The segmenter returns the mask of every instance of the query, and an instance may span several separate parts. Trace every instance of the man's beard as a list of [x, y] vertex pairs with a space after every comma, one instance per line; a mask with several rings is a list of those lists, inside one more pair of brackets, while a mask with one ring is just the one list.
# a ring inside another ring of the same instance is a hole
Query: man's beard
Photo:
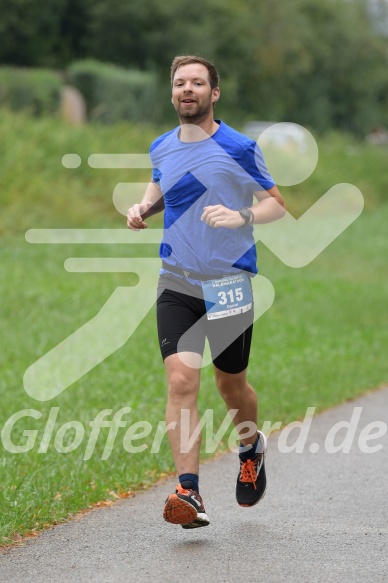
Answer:
[[197, 124], [201, 122], [207, 118], [212, 110], [212, 105], [210, 101], [201, 106], [197, 104], [196, 110], [191, 112], [189, 111], [181, 112], [181, 104], [178, 104], [178, 108], [176, 109], [180, 122], [183, 123]]

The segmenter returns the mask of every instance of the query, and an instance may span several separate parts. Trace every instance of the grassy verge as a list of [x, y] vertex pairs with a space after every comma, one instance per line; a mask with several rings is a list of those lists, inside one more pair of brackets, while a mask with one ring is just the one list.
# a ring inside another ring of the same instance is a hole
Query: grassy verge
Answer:
[[[29, 245], [24, 239], [24, 230], [33, 227], [122, 227], [124, 219], [111, 209], [111, 192], [117, 182], [133, 180], [125, 171], [95, 171], [82, 164], [78, 170], [65, 170], [57, 163], [65, 152], [77, 152], [84, 161], [91, 152], [147, 152], [147, 143], [158, 131], [130, 127], [70, 129], [51, 120], [30, 121], [26, 118], [4, 116], [0, 121], [8, 148], [2, 186], [7, 210], [0, 220], [3, 235], [0, 320], [2, 335], [0, 351], [1, 427], [19, 410], [35, 410], [37, 418], [26, 416], [15, 422], [11, 435], [14, 445], [32, 447], [23, 453], [12, 453], [3, 447], [0, 459], [2, 477], [0, 487], [0, 543], [8, 544], [18, 536], [57, 522], [101, 500], [113, 500], [148, 484], [174, 468], [166, 437], [157, 454], [150, 451], [160, 421], [164, 418], [166, 384], [156, 339], [154, 307], [125, 345], [56, 398], [44, 404], [29, 397], [23, 387], [23, 375], [27, 367], [94, 316], [118, 286], [134, 285], [130, 275], [67, 273], [62, 266], [67, 257], [127, 257], [131, 250], [123, 246]], [[335, 135], [323, 142], [320, 166], [307, 183], [284, 192], [294, 213], [299, 214], [335, 182], [351, 181], [363, 190], [366, 185], [367, 211], [309, 266], [299, 270], [286, 267], [266, 249], [259, 245], [261, 271], [273, 284], [277, 295], [273, 307], [256, 322], [250, 368], [250, 380], [259, 393], [261, 420], [289, 422], [303, 416], [308, 405], [321, 410], [355, 396], [388, 380], [383, 348], [387, 343], [386, 300], [387, 284], [382, 275], [387, 252], [384, 234], [388, 216], [388, 205], [384, 203], [383, 163], [380, 152]], [[119, 428], [109, 458], [102, 459], [110, 428], [102, 428], [90, 459], [84, 459], [96, 414], [105, 409], [112, 410], [109, 420], [122, 407], [132, 408], [122, 416], [126, 426]], [[224, 406], [213, 385], [210, 367], [204, 369], [199, 403], [201, 412], [213, 408], [215, 430], [225, 416]], [[145, 420], [151, 425], [151, 433], [133, 444], [149, 446], [141, 453], [127, 452], [123, 443], [128, 427]], [[79, 447], [64, 454], [57, 450], [69, 446], [84, 431]], [[58, 411], [51, 436], [48, 422]], [[147, 250], [151, 257], [157, 252], [152, 248]], [[45, 434], [47, 451], [41, 446]], [[220, 448], [227, 448], [227, 435]]]

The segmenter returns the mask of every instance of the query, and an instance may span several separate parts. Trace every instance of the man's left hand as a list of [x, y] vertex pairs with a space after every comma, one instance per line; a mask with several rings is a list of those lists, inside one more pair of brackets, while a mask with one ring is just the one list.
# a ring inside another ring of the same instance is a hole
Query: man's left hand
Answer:
[[238, 210], [231, 210], [227, 208], [222, 205], [206, 206], [202, 215], [201, 220], [211, 227], [217, 228], [221, 227], [230, 228], [237, 228], [242, 227], [245, 223]]

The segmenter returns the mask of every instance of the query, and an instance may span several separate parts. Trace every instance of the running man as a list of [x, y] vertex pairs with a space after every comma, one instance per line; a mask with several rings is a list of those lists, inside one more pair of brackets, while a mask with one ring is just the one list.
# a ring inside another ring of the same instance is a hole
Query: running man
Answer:
[[234, 411], [233, 423], [241, 429], [239, 455], [240, 467], [236, 487], [236, 500], [241, 506], [250, 507], [260, 501], [266, 490], [265, 458], [266, 438], [257, 428], [257, 399], [255, 391], [246, 379], [254, 318], [251, 279], [258, 272], [252, 225], [279, 220], [285, 213], [284, 201], [265, 165], [261, 151], [255, 142], [214, 117], [214, 107], [220, 96], [218, 73], [213, 64], [197, 56], [176, 56], [171, 67], [172, 102], [179, 119], [179, 126], [156, 139], [151, 145], [152, 179], [140, 204], [136, 204], [127, 211], [127, 226], [133, 230], [146, 229], [148, 217], [164, 209], [164, 234], [160, 249], [162, 264], [158, 288], [157, 311], [158, 336], [168, 384], [166, 415], [170, 443], [179, 480], [176, 491], [166, 499], [163, 515], [166, 521], [190, 529], [208, 525], [209, 521], [199, 490], [199, 459], [201, 436], [196, 439], [188, 452], [181, 440], [182, 410], [189, 414], [183, 417], [191, 436], [199, 422], [197, 399], [200, 383], [201, 362], [206, 336], [211, 350], [216, 385], [229, 411]]

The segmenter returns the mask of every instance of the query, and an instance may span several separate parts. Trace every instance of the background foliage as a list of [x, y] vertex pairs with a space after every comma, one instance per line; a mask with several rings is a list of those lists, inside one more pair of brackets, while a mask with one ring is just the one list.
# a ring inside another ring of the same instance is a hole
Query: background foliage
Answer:
[[8, 67], [2, 67], [0, 70], [0, 104], [5, 105], [9, 108], [16, 111], [21, 109], [26, 110], [30, 113], [35, 115], [46, 114], [54, 114], [58, 109], [60, 100], [62, 81], [58, 74], [48, 69], [31, 69]]
[[45, 0], [44, 11], [37, 0], [0, 0], [1, 23], [0, 63], [27, 67], [49, 67], [64, 71], [73, 61], [88, 58], [154, 74], [159, 81], [156, 103], [149, 105], [148, 119], [157, 122], [173, 120], [174, 114], [169, 101], [168, 71], [171, 60], [176, 54], [195, 53], [214, 60], [221, 72], [223, 96], [219, 106], [220, 117], [227, 116], [229, 120], [264, 119], [278, 121], [293, 121], [322, 132], [332, 127], [360, 134], [370, 131], [374, 126], [388, 124], [388, 27], [386, 15], [387, 3], [370, 0], [281, 0], [275, 3], [270, 0], [196, 0], [170, 0], [164, 3], [153, 0], [93, 0]]
[[78, 88], [85, 98], [88, 108], [89, 118], [106, 123], [113, 123], [118, 120], [136, 120], [142, 122], [149, 120], [149, 113], [155, 100], [156, 87], [155, 76], [151, 73], [135, 69], [128, 70], [112, 65], [107, 65], [91, 59], [74, 62], [69, 68], [66, 76], [68, 81], [74, 86]]

